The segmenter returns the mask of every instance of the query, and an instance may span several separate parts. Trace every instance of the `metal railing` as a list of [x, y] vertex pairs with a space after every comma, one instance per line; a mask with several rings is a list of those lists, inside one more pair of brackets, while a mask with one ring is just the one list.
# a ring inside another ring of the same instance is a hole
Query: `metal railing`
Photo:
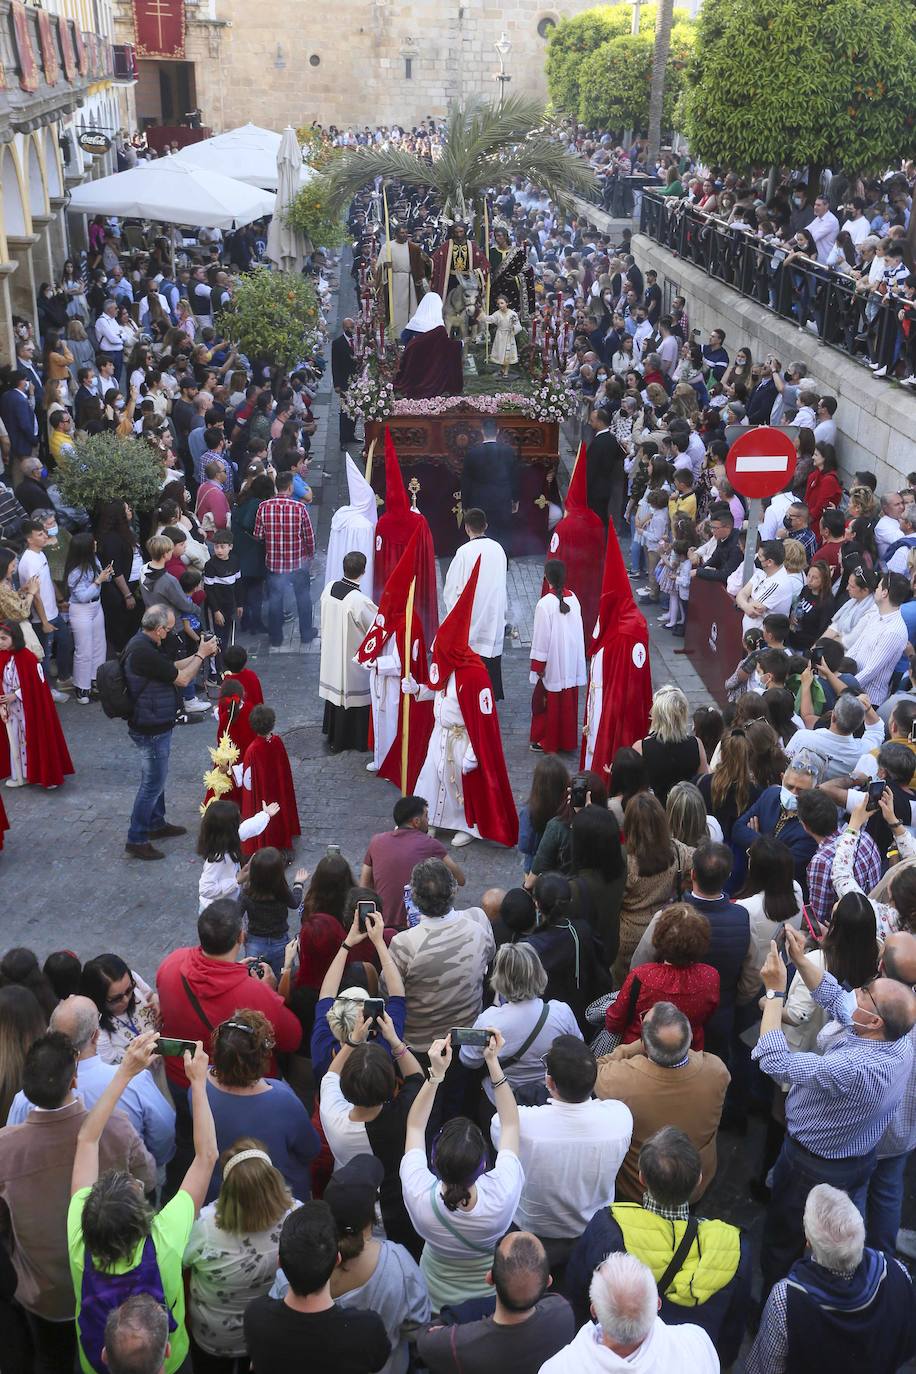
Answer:
[[641, 198], [640, 231], [679, 257], [776, 314], [817, 335], [820, 341], [861, 362], [867, 356], [891, 372], [903, 351], [913, 345], [900, 329], [897, 312], [904, 310], [916, 323], [916, 311], [900, 297], [885, 297], [873, 291], [857, 291], [855, 280], [828, 268], [795, 258], [786, 264], [787, 248], [760, 241], [748, 232], [702, 215], [693, 207], [645, 189]]

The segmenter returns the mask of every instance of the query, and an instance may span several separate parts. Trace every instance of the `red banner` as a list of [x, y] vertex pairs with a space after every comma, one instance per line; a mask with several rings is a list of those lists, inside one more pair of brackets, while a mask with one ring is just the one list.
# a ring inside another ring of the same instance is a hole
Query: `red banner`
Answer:
[[71, 22], [62, 16], [57, 19], [59, 31], [61, 52], [64, 72], [67, 82], [71, 83], [76, 79], [77, 69], [72, 40]]
[[19, 85], [24, 91], [32, 93], [39, 87], [40, 75], [32, 42], [28, 19], [24, 4], [19, 0], [12, 0], [11, 8], [13, 16], [13, 26], [20, 76]]
[[89, 73], [89, 67], [88, 56], [82, 33], [79, 27], [78, 22], [74, 22], [73, 34], [74, 40], [74, 45], [78, 69], [81, 76], [87, 77]]
[[184, 0], [132, 0], [138, 57], [185, 58], [184, 11]]
[[51, 25], [51, 17], [45, 10], [37, 10], [38, 29], [42, 59], [46, 83], [50, 86], [55, 85], [59, 79], [60, 71], [56, 44]]

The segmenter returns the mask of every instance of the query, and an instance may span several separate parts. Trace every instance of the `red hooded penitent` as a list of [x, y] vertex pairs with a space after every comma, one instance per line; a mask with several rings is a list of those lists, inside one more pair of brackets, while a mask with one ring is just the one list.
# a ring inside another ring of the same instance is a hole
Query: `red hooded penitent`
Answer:
[[[581, 443], [567, 492], [564, 515], [555, 527], [549, 543], [548, 557], [563, 560], [566, 568], [566, 585], [578, 598], [581, 605], [586, 654], [593, 653], [592, 635], [597, 619], [601, 586], [601, 571], [607, 537], [603, 521], [587, 504], [587, 470], [585, 444]], [[541, 595], [550, 591], [545, 579]]]
[[511, 847], [518, 842], [518, 815], [508, 776], [490, 678], [481, 658], [470, 647], [468, 641], [474, 600], [480, 569], [479, 559], [455, 605], [440, 627], [433, 645], [429, 681], [434, 690], [445, 690], [454, 672], [458, 703], [479, 766], [462, 777], [465, 816], [470, 827], [476, 826], [481, 837]]
[[23, 705], [26, 742], [26, 780], [30, 784], [47, 788], [59, 786], [74, 770], [56, 708], [47, 682], [35, 657], [28, 648], [0, 652], [0, 682], [9, 659], [14, 658], [18, 673]]
[[376, 547], [373, 576], [373, 598], [378, 605], [383, 588], [418, 527], [420, 535], [417, 557], [417, 581], [415, 604], [423, 625], [427, 643], [432, 640], [438, 625], [438, 609], [436, 585], [435, 551], [430, 527], [425, 517], [411, 507], [389, 428], [385, 428], [385, 512], [379, 516], [376, 527]]
[[[395, 637], [404, 673], [407, 605], [411, 584], [416, 577], [422, 531], [415, 528], [408, 544], [385, 584], [374, 621], [355, 656], [360, 663], [370, 666], [384, 650], [391, 637]], [[412, 698], [408, 716], [408, 753], [407, 784], [408, 792], [413, 788], [425, 757], [433, 723], [432, 702]], [[415, 594], [410, 641], [410, 674], [421, 686], [428, 683], [426, 642]], [[378, 774], [401, 788], [401, 769], [404, 721], [404, 697], [401, 693], [397, 733], [393, 745], [379, 767]]]
[[580, 766], [602, 775], [609, 769], [618, 748], [631, 745], [646, 734], [652, 698], [647, 622], [634, 601], [613, 522], [609, 525], [598, 619], [593, 636], [585, 731]]

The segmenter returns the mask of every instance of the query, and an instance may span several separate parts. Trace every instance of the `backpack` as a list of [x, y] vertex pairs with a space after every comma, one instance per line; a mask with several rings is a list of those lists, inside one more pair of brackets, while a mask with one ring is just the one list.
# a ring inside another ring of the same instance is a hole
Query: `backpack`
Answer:
[[[96, 670], [96, 687], [101, 705], [105, 715], [112, 719], [130, 720], [134, 712], [135, 701], [130, 693], [124, 669], [126, 649], [121, 654], [104, 662]], [[146, 689], [145, 682], [138, 696]]]

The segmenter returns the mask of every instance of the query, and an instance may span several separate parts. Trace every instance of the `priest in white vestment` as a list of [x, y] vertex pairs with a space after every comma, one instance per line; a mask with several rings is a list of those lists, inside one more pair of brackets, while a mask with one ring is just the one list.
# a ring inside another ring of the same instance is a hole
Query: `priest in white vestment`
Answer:
[[530, 680], [533, 687], [530, 747], [534, 753], [572, 752], [578, 748], [578, 690], [587, 681], [581, 608], [575, 595], [565, 587], [566, 568], [561, 560], [550, 559], [545, 566], [545, 578], [550, 589], [535, 606], [530, 656], [531, 662]]
[[453, 558], [446, 577], [443, 592], [446, 611], [452, 610], [479, 559], [481, 564], [472, 614], [469, 638], [470, 648], [483, 659], [492, 682], [494, 699], [498, 701], [504, 698], [501, 673], [501, 662], [507, 615], [507, 559], [504, 549], [497, 541], [488, 537], [486, 514], [475, 508], [464, 512], [465, 529], [469, 542], [458, 549]]
[[319, 695], [325, 702], [323, 733], [327, 736], [330, 752], [337, 753], [349, 749], [364, 751], [368, 749], [370, 702], [369, 672], [354, 657], [376, 615], [376, 605], [360, 590], [360, 580], [366, 568], [366, 556], [358, 551], [345, 554], [343, 562], [343, 577], [325, 587], [320, 602], [321, 634], [321, 652], [319, 678]]
[[373, 567], [375, 544], [375, 530], [378, 509], [374, 491], [353, 459], [347, 453], [346, 468], [350, 503], [339, 508], [332, 516], [325, 569], [325, 587], [343, 577], [343, 559], [351, 550], [363, 553], [366, 560], [366, 571], [360, 581], [361, 589], [369, 595], [373, 585]]
[[[393, 307], [393, 326], [389, 320], [389, 330], [397, 341], [416, 310], [426, 286], [424, 275], [424, 256], [419, 246], [410, 242], [407, 227], [401, 224], [395, 224], [395, 236], [381, 247], [376, 263], [376, 275], [377, 289], [387, 318], [390, 303]], [[391, 278], [391, 292], [389, 297], [389, 274]]]

